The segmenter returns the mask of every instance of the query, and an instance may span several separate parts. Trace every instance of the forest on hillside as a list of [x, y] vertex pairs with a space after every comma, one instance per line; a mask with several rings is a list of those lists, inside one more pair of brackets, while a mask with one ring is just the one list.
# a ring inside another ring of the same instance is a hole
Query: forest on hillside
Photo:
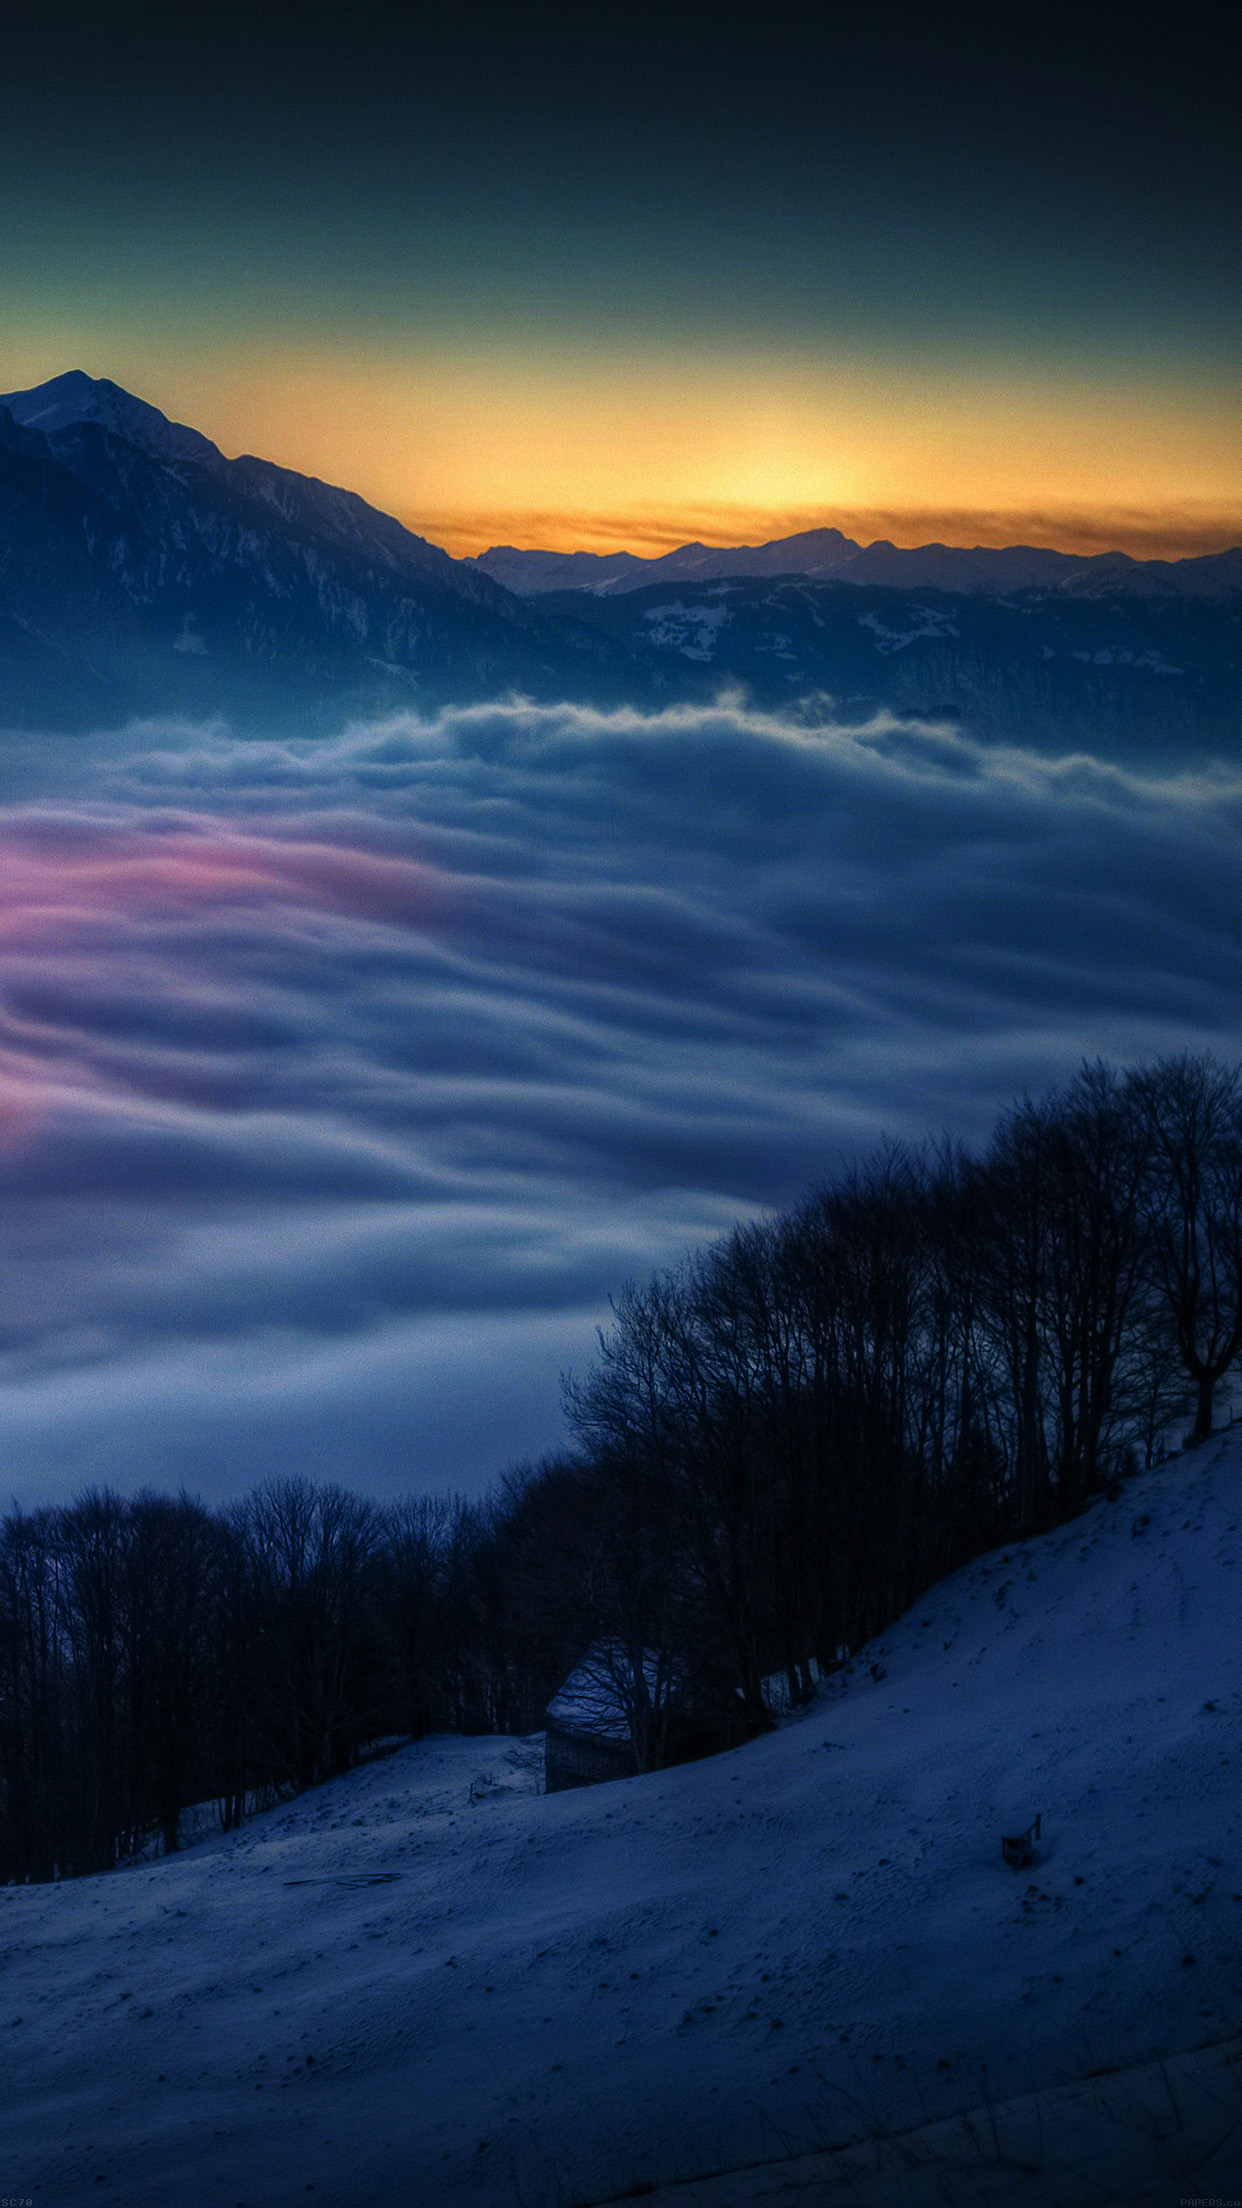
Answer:
[[919, 1151], [886, 1143], [780, 1217], [741, 1226], [673, 1271], [621, 1291], [592, 1367], [564, 1390], [570, 1443], [559, 1457], [509, 1472], [482, 1501], [419, 1495], [386, 1507], [308, 1477], [265, 1482], [240, 1504], [212, 1510], [193, 1498], [92, 1490], [65, 1507], [11, 1511], [0, 1524], [0, 1881], [45, 1879], [108, 1867], [154, 1845], [175, 1849], [188, 1805], [214, 1801], [226, 1830], [258, 1802], [339, 1774], [376, 1740], [440, 1729], [526, 1734], [587, 1648], [608, 1647], [639, 1771], [686, 1751], [671, 1727], [669, 1681], [693, 1682], [695, 1708], [737, 1737], [769, 1725], [773, 1674], [795, 1703], [945, 1575], [987, 1549], [1061, 1523], [1173, 1446], [1211, 1433], [1242, 1346], [1242, 1068], [1184, 1055], [1128, 1072], [1088, 1064], [1059, 1092], [1009, 1108], [978, 1155], [949, 1140]]

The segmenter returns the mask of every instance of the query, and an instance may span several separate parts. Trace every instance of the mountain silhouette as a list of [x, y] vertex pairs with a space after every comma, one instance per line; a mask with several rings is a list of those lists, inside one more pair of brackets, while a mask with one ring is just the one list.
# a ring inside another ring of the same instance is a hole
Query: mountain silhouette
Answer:
[[1179, 563], [1070, 555], [1044, 549], [864, 546], [829, 528], [752, 547], [685, 546], [660, 558], [499, 549], [459, 561], [352, 493], [252, 456], [227, 458], [211, 440], [108, 381], [75, 370], [0, 400], [0, 728], [112, 726], [142, 715], [219, 716], [252, 728], [338, 728], [348, 716], [512, 696], [648, 709], [740, 689], [759, 707], [821, 712], [857, 723], [883, 711], [956, 724], [984, 738], [1147, 758], [1236, 751], [1242, 720], [1242, 550]]
[[108, 382], [74, 371], [0, 401], [0, 666], [9, 721], [82, 719], [115, 713], [178, 711], [296, 715], [379, 703], [432, 705], [444, 699], [521, 688], [534, 696], [562, 693], [613, 669], [616, 682], [633, 680], [625, 652], [594, 632], [550, 621], [475, 568], [452, 558], [355, 495], [251, 456], [228, 460], [211, 441]]

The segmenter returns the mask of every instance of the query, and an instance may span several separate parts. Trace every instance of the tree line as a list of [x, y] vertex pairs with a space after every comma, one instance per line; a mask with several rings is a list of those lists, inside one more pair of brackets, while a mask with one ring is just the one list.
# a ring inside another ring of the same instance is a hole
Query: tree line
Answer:
[[686, 1709], [697, 1714], [703, 1742], [769, 1723], [774, 1673], [792, 1700], [907, 1609], [928, 1586], [987, 1548], [1063, 1522], [1177, 1439], [1209, 1436], [1242, 1345], [1242, 1069], [1187, 1055], [1125, 1073], [1091, 1064], [1056, 1093], [1010, 1107], [978, 1154], [950, 1141], [919, 1150], [887, 1143], [782, 1216], [750, 1224], [618, 1297], [591, 1369], [564, 1389], [571, 1442], [560, 1456], [511, 1472], [482, 1500], [419, 1496], [388, 1507], [301, 1478], [266, 1482], [242, 1503], [212, 1511], [193, 1498], [93, 1490], [65, 1506], [0, 1520], [0, 1879], [42, 1879], [105, 1867], [154, 1844], [175, 1849], [187, 1806], [212, 1801], [226, 1830], [257, 1801], [339, 1774], [377, 1739], [438, 1729], [525, 1733], [586, 1648], [606, 1648], [640, 1770], [685, 1750]]

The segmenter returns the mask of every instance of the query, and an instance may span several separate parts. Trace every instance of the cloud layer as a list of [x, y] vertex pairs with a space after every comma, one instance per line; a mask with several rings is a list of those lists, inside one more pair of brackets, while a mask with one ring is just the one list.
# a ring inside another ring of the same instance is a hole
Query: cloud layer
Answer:
[[153, 730], [13, 760], [0, 822], [0, 1205], [0, 1435], [12, 1489], [30, 1503], [100, 1477], [233, 1493], [271, 1469], [301, 1469], [385, 1493], [416, 1485], [477, 1485], [514, 1458], [558, 1439], [557, 1372], [588, 1357], [610, 1291], [748, 1212], [782, 1202], [880, 1132], [982, 1134], [998, 1104], [1098, 1053], [1125, 1060], [1188, 1044], [1235, 1051], [1242, 966], [1242, 778], [1142, 779], [1091, 762], [983, 751], [950, 734], [888, 722], [862, 732], [776, 721], [734, 706], [642, 716], [506, 705], [352, 729], [332, 741], [261, 743], [214, 730]]

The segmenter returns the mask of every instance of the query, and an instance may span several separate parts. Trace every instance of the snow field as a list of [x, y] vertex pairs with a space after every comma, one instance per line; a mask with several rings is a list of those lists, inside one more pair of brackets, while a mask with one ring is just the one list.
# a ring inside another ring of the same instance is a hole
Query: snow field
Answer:
[[[1231, 2037], [1242, 2013], [1242, 1642], [1238, 1569], [1242, 1447], [1227, 1439], [1143, 1478], [1058, 1533], [984, 1558], [932, 1592], [783, 1731], [731, 1754], [655, 1776], [545, 1798], [500, 1739], [427, 1739], [177, 1857], [58, 1887], [0, 1889], [0, 2193], [63, 2205], [106, 2199], [159, 2208], [174, 2200], [270, 2208], [297, 2200], [554, 2208], [958, 2116], [986, 2093], [998, 2103]], [[1026, 1873], [1001, 1864], [1000, 1835], [1044, 1814], [1044, 1846]]]
[[894, 2133], [878, 2120], [866, 2141], [704, 2177], [648, 2194], [650, 2208], [774, 2208], [794, 2196], [807, 2208], [993, 2208], [1101, 2208], [1101, 2203], [1124, 2203], [1124, 2208], [1236, 2208], [1242, 2107], [1242, 2038], [1206, 2049], [1001, 2102], [989, 2098], [949, 2119]]

